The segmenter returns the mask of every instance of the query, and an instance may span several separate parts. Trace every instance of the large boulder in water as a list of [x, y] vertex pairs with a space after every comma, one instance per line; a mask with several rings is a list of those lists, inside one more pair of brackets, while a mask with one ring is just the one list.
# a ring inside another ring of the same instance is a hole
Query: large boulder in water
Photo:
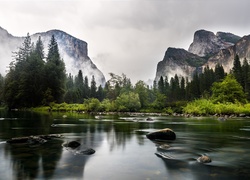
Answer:
[[163, 129], [150, 133], [146, 135], [148, 139], [153, 140], [174, 140], [176, 139], [176, 135], [173, 130], [169, 129], [170, 128], [167, 128]]
[[74, 149], [80, 146], [81, 144], [79, 142], [75, 141], [71, 141], [69, 142], [63, 143], [62, 146], [65, 147], [73, 148]]

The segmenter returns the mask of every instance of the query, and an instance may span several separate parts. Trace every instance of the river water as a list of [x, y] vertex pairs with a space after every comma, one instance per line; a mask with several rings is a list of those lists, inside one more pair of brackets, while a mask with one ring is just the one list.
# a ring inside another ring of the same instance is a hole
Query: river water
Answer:
[[[0, 179], [8, 180], [23, 179], [59, 179], [114, 180], [164, 180], [169, 179], [174, 180], [191, 179], [189, 180], [210, 179], [250, 179], [250, 119], [246, 118], [233, 118], [221, 121], [214, 117], [187, 118], [166, 116], [148, 115], [133, 115], [129, 116], [107, 115], [97, 116], [86, 114], [68, 113], [42, 114], [27, 112], [14, 112], [0, 111]], [[25, 144], [13, 145], [6, 143], [6, 140], [15, 137], [19, 137], [42, 134], [60, 134], [64, 137], [50, 140], [39, 146], [31, 147]], [[175, 132], [177, 137], [175, 141], [155, 142], [147, 139], [146, 134], [164, 128], [170, 128]], [[76, 150], [71, 150], [62, 146], [63, 143], [73, 141], [78, 141], [82, 145]], [[212, 159], [212, 163], [204, 164], [198, 163], [196, 159], [204, 154]], [[93, 155], [85, 155], [77, 153], [90, 147], [96, 151]], [[145, 121], [149, 116], [154, 121]], [[167, 145], [165, 149], [160, 148], [160, 145]]]

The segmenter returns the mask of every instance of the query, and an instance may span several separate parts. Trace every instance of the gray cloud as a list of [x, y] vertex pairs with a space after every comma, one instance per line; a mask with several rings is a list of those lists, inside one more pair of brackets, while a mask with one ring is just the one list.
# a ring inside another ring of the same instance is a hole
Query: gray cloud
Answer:
[[206, 29], [214, 32], [221, 31], [231, 32], [242, 36], [250, 33], [250, 24], [248, 18], [248, 9], [250, 1], [246, 0], [183, 0], [85, 0], [81, 1], [61, 0], [44, 1], [40, 0], [32, 1], [8, 1], [0, 0], [0, 26], [8, 30], [11, 34], [24, 36], [28, 32], [32, 33], [54, 29], [60, 29], [76, 37], [88, 42], [89, 52], [89, 56], [108, 79], [108, 73], [113, 72], [119, 74], [124, 73], [135, 82], [140, 79], [145, 80], [154, 78], [157, 64], [163, 57], [165, 52], [168, 47], [179, 47], [187, 49], [189, 45], [192, 41], [194, 32], [199, 29]]

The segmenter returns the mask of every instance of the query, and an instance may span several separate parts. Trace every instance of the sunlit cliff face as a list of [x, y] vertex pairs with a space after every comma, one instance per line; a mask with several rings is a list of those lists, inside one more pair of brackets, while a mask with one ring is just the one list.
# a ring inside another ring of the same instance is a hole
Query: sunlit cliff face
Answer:
[[[57, 41], [61, 57], [65, 63], [66, 67], [66, 72], [73, 75], [77, 75], [79, 70], [82, 70], [83, 76], [87, 76], [89, 78], [89, 82], [93, 75], [98, 86], [99, 85], [105, 85], [105, 78], [103, 74], [96, 66], [91, 60], [88, 56], [87, 43], [72, 36], [62, 31], [56, 30], [53, 30], [41, 33], [37, 33], [31, 36], [32, 42], [36, 42], [39, 36], [41, 36], [42, 41], [44, 45], [44, 51], [46, 55], [48, 49], [48, 45], [52, 35], [54, 35]], [[4, 76], [8, 71], [8, 67], [11, 61], [13, 61], [13, 52], [17, 51], [22, 44], [24, 37], [15, 37], [10, 34], [4, 29], [0, 28], [0, 57], [1, 61], [0, 72]]]

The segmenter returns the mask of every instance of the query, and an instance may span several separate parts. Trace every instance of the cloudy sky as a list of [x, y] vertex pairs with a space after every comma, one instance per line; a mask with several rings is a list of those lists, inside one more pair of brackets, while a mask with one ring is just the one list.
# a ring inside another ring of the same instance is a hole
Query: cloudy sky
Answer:
[[134, 83], [138, 80], [143, 80], [154, 79], [156, 71], [157, 63], [163, 59], [164, 54], [168, 47], [174, 47], [183, 48], [187, 50], [193, 39], [193, 35], [196, 30], [205, 29], [215, 33], [218, 31], [230, 32], [241, 36], [250, 34], [250, 25], [249, 14], [250, 0], [0, 0], [0, 26], [5, 29], [11, 34], [15, 36], [25, 36], [28, 32], [32, 34], [53, 29], [60, 29], [88, 43], [89, 56], [92, 60], [109, 80], [108, 72], [112, 72], [118, 74], [124, 73]]

